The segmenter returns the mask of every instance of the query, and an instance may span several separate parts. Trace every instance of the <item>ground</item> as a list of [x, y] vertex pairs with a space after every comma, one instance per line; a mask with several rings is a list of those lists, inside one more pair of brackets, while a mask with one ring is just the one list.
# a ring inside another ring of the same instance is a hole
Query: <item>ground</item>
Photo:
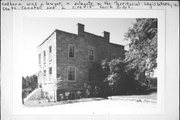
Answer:
[[153, 94], [146, 95], [142, 95], [114, 96], [109, 97], [105, 99], [106, 98], [87, 98], [72, 100], [57, 102], [52, 102], [40, 104], [33, 104], [25, 105], [24, 108], [23, 112], [30, 113], [29, 109], [30, 110], [33, 111], [33, 114], [37, 114], [56, 115], [70, 115], [68, 114], [75, 115], [83, 115], [81, 114], [88, 115], [100, 115], [105, 114], [107, 115], [112, 114], [110, 115], [117, 114], [124, 114], [122, 115], [129, 114], [156, 114], [160, 111], [158, 111], [159, 102], [157, 102], [156, 97], [157, 93], [151, 93]]
[[[58, 102], [52, 102], [40, 101], [42, 103], [39, 103], [39, 101], [35, 101], [29, 103], [24, 106], [33, 107], [39, 107], [37, 106], [45, 107], [47, 106], [56, 108], [60, 106], [79, 106], [83, 105], [85, 107], [90, 105], [91, 106], [95, 105], [96, 107], [99, 106], [99, 107], [105, 105], [109, 105], [109, 107], [114, 105], [130, 107], [131, 105], [140, 106], [154, 105], [156, 104], [157, 96], [156, 92], [146, 95], [135, 95], [117, 96], [110, 96], [107, 98], [85, 98], [73, 100], [62, 101]], [[96, 104], [97, 102], [97, 106]]]

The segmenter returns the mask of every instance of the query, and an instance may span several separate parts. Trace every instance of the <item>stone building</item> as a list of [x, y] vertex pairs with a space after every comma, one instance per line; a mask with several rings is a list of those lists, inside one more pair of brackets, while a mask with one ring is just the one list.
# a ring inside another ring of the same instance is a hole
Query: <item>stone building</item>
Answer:
[[82, 91], [86, 88], [88, 83], [91, 81], [89, 75], [91, 68], [94, 63], [100, 63], [104, 59], [111, 59], [115, 57], [119, 57], [123, 59], [124, 57], [124, 46], [112, 43], [110, 43], [110, 33], [105, 31], [104, 32], [104, 36], [100, 36], [84, 31], [84, 25], [79, 23], [78, 24], [78, 34], [69, 33], [64, 31], [59, 30], [55, 30], [45, 41], [38, 46], [39, 62], [39, 67], [40, 73], [39, 71], [38, 79], [39, 87], [49, 95], [52, 101], [58, 101], [62, 95], [68, 95], [75, 98], [77, 91]]

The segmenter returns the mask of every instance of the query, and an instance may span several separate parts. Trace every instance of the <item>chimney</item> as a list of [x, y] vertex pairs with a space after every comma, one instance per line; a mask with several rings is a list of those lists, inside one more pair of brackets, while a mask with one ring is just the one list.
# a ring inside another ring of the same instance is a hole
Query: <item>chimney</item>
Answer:
[[78, 35], [83, 35], [84, 31], [84, 25], [79, 23], [78, 24]]
[[104, 32], [104, 37], [106, 41], [107, 39], [108, 43], [110, 38], [110, 33], [105, 31]]

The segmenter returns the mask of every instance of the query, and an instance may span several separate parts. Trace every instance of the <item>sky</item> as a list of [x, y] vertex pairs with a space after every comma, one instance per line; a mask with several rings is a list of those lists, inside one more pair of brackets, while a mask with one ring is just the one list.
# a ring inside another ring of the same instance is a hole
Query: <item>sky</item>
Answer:
[[19, 54], [23, 56], [22, 59], [19, 59], [21, 64], [22, 70], [22, 76], [25, 76], [34, 74], [38, 72], [38, 59], [37, 46], [43, 42], [55, 29], [63, 30], [64, 31], [77, 34], [77, 23], [80, 23], [85, 25], [85, 31], [88, 32], [98, 35], [103, 36], [103, 31], [111, 32], [110, 33], [110, 42], [113, 43], [124, 45], [128, 43], [128, 42], [124, 40], [124, 35], [128, 30], [128, 28], [132, 27], [132, 26], [135, 21], [135, 19], [115, 18], [34, 18], [30, 17], [32, 18], [24, 18], [23, 21], [23, 38], [18, 44], [19, 50]]

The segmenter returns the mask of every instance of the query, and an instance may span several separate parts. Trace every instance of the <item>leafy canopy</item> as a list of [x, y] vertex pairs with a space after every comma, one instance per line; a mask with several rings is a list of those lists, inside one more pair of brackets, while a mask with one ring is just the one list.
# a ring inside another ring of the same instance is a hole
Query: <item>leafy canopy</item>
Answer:
[[157, 67], [157, 60], [156, 62], [157, 56], [157, 19], [153, 18], [147, 19], [148, 18], [144, 18], [142, 19], [136, 19], [136, 23], [134, 23], [132, 28], [129, 28], [128, 32], [125, 35], [125, 40], [129, 40], [130, 42], [129, 47], [129, 51], [126, 52], [125, 59], [126, 63], [128, 63], [127, 69], [135, 69], [137, 70], [137, 74], [144, 72], [151, 73], [153, 73], [155, 68]]

